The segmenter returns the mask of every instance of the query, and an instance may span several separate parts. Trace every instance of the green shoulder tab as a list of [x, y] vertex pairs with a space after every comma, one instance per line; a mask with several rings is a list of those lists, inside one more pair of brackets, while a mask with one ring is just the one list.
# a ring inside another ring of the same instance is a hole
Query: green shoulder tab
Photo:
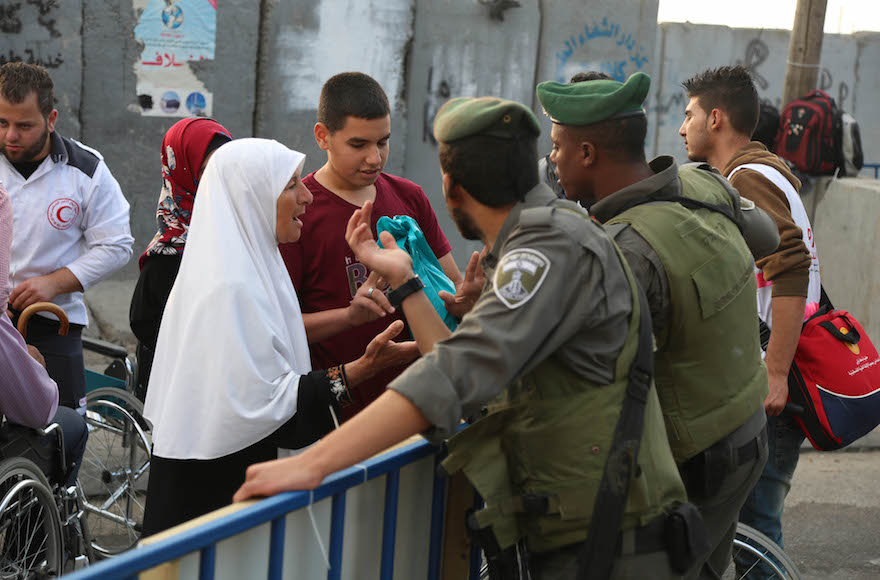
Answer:
[[494, 278], [494, 292], [501, 302], [511, 309], [518, 308], [530, 300], [538, 291], [546, 277], [551, 265], [550, 261], [542, 252], [529, 248], [517, 248], [503, 256], [496, 270]]

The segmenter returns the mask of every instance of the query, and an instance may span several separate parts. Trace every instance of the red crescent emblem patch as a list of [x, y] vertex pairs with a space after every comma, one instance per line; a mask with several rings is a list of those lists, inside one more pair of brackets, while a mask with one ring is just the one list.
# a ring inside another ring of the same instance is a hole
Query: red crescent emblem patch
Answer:
[[65, 230], [72, 226], [80, 212], [79, 206], [74, 200], [67, 198], [59, 198], [52, 202], [49, 207], [47, 213], [47, 217], [50, 225], [59, 230]]

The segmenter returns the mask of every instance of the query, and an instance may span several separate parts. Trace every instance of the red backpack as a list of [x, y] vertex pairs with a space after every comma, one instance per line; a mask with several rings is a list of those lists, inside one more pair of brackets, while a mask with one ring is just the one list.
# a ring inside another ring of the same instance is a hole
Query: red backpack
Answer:
[[833, 174], [840, 163], [839, 143], [842, 136], [841, 112], [832, 98], [822, 90], [814, 90], [804, 97], [793, 101], [785, 106], [780, 117], [780, 124], [775, 143], [775, 153], [790, 162], [799, 170], [812, 175]]

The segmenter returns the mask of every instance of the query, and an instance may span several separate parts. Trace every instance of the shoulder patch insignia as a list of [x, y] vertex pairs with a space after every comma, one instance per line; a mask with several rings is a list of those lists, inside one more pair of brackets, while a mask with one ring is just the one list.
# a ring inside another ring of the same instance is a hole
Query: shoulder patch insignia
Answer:
[[532, 249], [524, 248], [514, 250], [503, 256], [496, 270], [493, 283], [496, 296], [510, 309], [518, 308], [530, 300], [537, 292], [547, 275], [551, 264], [549, 260], [540, 252]]

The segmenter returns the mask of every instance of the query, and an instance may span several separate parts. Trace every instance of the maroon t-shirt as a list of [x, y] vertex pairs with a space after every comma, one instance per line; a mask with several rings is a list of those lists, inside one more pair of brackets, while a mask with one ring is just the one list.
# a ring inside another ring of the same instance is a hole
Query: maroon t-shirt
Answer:
[[[370, 271], [357, 260], [344, 238], [347, 221], [358, 207], [344, 200], [319, 184], [312, 173], [303, 180], [315, 198], [301, 218], [303, 225], [301, 238], [298, 242], [280, 245], [281, 254], [288, 269], [304, 313], [311, 313], [349, 306], [358, 288], [367, 280]], [[372, 232], [376, 236], [376, 221], [383, 216], [408, 215], [417, 221], [438, 259], [451, 251], [451, 246], [439, 226], [431, 205], [421, 187], [405, 179], [382, 173], [376, 181], [376, 194], [372, 216]], [[314, 369], [324, 369], [359, 358], [370, 341], [400, 315], [395, 313], [338, 334], [324, 341], [310, 345], [312, 364]], [[387, 369], [352, 389], [354, 404], [343, 409], [343, 420], [349, 418], [382, 394], [389, 382], [403, 371], [404, 366]]]

